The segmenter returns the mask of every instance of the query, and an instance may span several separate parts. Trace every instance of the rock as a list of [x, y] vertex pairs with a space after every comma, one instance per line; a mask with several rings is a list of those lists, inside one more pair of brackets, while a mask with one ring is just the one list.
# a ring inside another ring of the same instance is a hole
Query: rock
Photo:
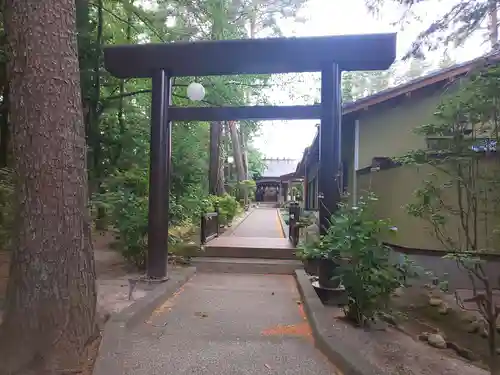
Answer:
[[404, 292], [404, 288], [403, 287], [399, 287], [395, 289], [392, 294], [395, 297], [399, 297], [403, 296]]
[[428, 342], [428, 338], [430, 335], [430, 333], [428, 332], [424, 332], [418, 335], [418, 339], [421, 341]]
[[477, 358], [471, 350], [461, 347], [457, 344], [453, 342], [447, 342], [447, 346], [452, 349], [459, 355], [464, 358], [473, 361], [477, 359]]
[[379, 313], [379, 319], [380, 319], [391, 325], [396, 326], [398, 325], [395, 317], [387, 313], [383, 312]]
[[445, 339], [439, 334], [430, 334], [428, 337], [428, 342], [432, 347], [443, 349], [447, 347], [447, 345]]
[[480, 324], [476, 321], [472, 321], [474, 322], [469, 322], [465, 327], [466, 332], [471, 333], [475, 333], [479, 330], [480, 326]]
[[375, 319], [370, 319], [366, 321], [368, 329], [376, 331], [383, 331], [387, 330], [387, 323], [386, 323], [380, 319], [379, 319], [373, 318]]
[[438, 309], [438, 313], [442, 315], [447, 315], [449, 313], [451, 309], [447, 304], [443, 302], [439, 307]]
[[437, 297], [430, 297], [429, 301], [429, 305], [432, 306], [436, 307], [441, 305], [443, 303], [441, 299]]
[[460, 311], [459, 316], [460, 314], [460, 319], [462, 322], [469, 323], [475, 322], [477, 321], [477, 317], [473, 314], [469, 313], [465, 311]]

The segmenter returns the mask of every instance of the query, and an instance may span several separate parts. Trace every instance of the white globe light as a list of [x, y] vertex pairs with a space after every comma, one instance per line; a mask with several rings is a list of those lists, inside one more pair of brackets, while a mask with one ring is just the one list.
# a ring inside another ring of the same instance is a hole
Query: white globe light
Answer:
[[234, 157], [230, 156], [227, 157], [227, 161], [230, 165], [231, 164], [234, 162]]
[[193, 82], [188, 85], [187, 90], [187, 95], [189, 99], [195, 101], [202, 101], [205, 95], [205, 89], [202, 84], [195, 82]]

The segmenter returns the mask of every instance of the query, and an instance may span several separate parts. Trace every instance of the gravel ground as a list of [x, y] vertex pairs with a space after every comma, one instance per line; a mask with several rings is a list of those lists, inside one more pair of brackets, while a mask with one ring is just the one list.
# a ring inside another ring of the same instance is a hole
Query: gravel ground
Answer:
[[335, 336], [342, 337], [350, 341], [352, 345], [358, 347], [363, 356], [378, 369], [380, 374], [397, 375], [488, 375], [486, 371], [477, 367], [458, 358], [453, 358], [450, 352], [433, 348], [399, 331], [389, 327], [384, 331], [368, 331], [355, 328], [340, 319], [344, 315], [340, 309], [333, 307], [327, 307], [331, 312], [332, 328], [335, 332]]

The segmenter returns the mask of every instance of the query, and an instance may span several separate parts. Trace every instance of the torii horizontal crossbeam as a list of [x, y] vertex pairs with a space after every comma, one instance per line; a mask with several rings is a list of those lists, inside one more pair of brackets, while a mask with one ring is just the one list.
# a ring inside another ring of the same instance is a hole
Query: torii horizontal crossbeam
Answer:
[[267, 74], [305, 72], [319, 72], [327, 65], [335, 62], [341, 71], [385, 70], [391, 65], [395, 58], [396, 33], [288, 38], [276, 38], [181, 42], [161, 44], [126, 45], [106, 47], [104, 51], [105, 68], [113, 75], [119, 78], [150, 78], [156, 70], [165, 69], [170, 77], [251, 74]]
[[230, 107], [171, 107], [168, 110], [170, 121], [214, 121], [247, 120], [311, 120], [320, 119], [321, 115], [321, 105], [301, 105], [299, 106], [252, 106]]

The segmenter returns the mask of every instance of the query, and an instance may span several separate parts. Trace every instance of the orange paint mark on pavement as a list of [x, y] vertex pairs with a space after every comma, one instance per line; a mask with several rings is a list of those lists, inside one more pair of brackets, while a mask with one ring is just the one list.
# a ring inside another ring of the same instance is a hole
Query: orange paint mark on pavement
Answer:
[[304, 337], [312, 341], [312, 332], [310, 327], [307, 322], [291, 325], [278, 325], [274, 327], [265, 330], [260, 333], [264, 336], [297, 336]]
[[309, 340], [313, 341], [312, 331], [310, 326], [308, 323], [307, 318], [304, 311], [302, 303], [299, 301], [298, 307], [300, 315], [304, 321], [300, 323], [296, 324], [284, 325], [278, 325], [274, 327], [265, 330], [261, 332], [262, 335], [267, 336], [297, 336], [304, 337]]
[[180, 288], [168, 299], [161, 305], [155, 309], [152, 313], [150, 317], [146, 322], [148, 324], [152, 324], [152, 322], [151, 318], [156, 317], [166, 312], [170, 312], [172, 308], [175, 304], [175, 299], [184, 291], [184, 287], [189, 284], [191, 280], [185, 284], [185, 285]]

